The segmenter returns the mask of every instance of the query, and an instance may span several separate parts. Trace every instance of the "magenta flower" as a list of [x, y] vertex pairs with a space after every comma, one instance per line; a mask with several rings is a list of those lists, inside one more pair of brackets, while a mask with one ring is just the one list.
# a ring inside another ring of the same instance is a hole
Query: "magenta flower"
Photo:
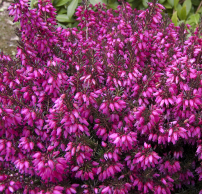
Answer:
[[[166, 8], [154, 1], [148, 3], [148, 10], [133, 10], [128, 2], [120, 2], [123, 6], [118, 6], [116, 10], [106, 10], [106, 4], [92, 5], [85, 4], [78, 7], [74, 16], [79, 23], [77, 27], [67, 29], [57, 26], [56, 11], [50, 0], [38, 0], [36, 9], [30, 9], [28, 0], [19, 0], [9, 7], [10, 15], [14, 17], [14, 21], [20, 21], [20, 29], [16, 31], [20, 38], [15, 61], [5, 54], [0, 53], [0, 156], [0, 192], [6, 193], [41, 194], [107, 193], [111, 194], [144, 193], [168, 194], [178, 192], [191, 185], [199, 185], [202, 178], [201, 157], [201, 126], [202, 122], [201, 107], [202, 88], [201, 73], [201, 49], [200, 24], [192, 34], [189, 25], [174, 26], [168, 18], [160, 13]], [[186, 36], [191, 33], [190, 37]]]

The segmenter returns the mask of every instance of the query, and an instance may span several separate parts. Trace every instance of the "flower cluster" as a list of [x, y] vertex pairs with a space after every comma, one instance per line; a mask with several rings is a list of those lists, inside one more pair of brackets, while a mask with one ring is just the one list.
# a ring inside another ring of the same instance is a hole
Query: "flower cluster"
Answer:
[[10, 15], [14, 17], [14, 22], [20, 21], [20, 29], [15, 29], [20, 39], [15, 61], [8, 56], [0, 52], [0, 192], [8, 194], [12, 193], [35, 194], [108, 194], [147, 193], [164, 194], [177, 193], [183, 188], [201, 184], [202, 176], [202, 143], [201, 139], [202, 109], [202, 50], [201, 25], [187, 38], [191, 26], [183, 24], [176, 28], [169, 18], [161, 12], [166, 9], [155, 1], [148, 3], [148, 9], [143, 11], [133, 10], [128, 3], [122, 2], [122, 6], [118, 6], [118, 10], [106, 10], [106, 5], [97, 4], [93, 10], [91, 5], [78, 6], [76, 14], [79, 22], [78, 28], [66, 29], [56, 26], [55, 10], [50, 0], [38, 0], [38, 7], [30, 11], [27, 0], [17, 0], [9, 7]]

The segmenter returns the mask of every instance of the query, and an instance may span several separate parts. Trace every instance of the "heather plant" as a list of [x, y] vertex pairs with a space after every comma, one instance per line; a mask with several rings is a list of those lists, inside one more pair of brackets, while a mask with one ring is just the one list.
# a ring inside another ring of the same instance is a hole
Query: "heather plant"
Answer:
[[[198, 0], [159, 0], [159, 3], [163, 5], [166, 9], [164, 11], [172, 20], [172, 22], [176, 25], [174, 26], [178, 26], [183, 22], [184, 22], [191, 25], [194, 30], [197, 26], [198, 27], [200, 15], [202, 12], [202, 1]], [[83, 0], [52, 0], [53, 5], [56, 9], [57, 16], [56, 17], [58, 25], [62, 26], [63, 28], [70, 27], [77, 27], [77, 26], [79, 22], [75, 20], [78, 18], [74, 15], [77, 7], [83, 4]], [[117, 0], [87, 0], [89, 1], [89, 3], [93, 5], [92, 9], [95, 10], [95, 9], [94, 5], [99, 3], [99, 1], [102, 5], [104, 3], [105, 4], [107, 9], [117, 9], [117, 6], [121, 4], [121, 2]], [[143, 10], [148, 7], [148, 2], [152, 2], [152, 0], [127, 0], [125, 1], [129, 3], [133, 9], [135, 8], [139, 10]], [[37, 7], [38, 1], [36, 0], [30, 0], [30, 7], [32, 8]]]
[[124, 3], [115, 10], [106, 10], [105, 5], [96, 5], [96, 12], [86, 5], [78, 7], [76, 13], [79, 23], [78, 28], [65, 29], [56, 26], [55, 9], [49, 0], [39, 0], [38, 8], [29, 9], [28, 0], [18, 0], [9, 7], [10, 15], [14, 17], [14, 22], [20, 21], [20, 29], [15, 30], [20, 39], [15, 61], [1, 52], [0, 59], [0, 193], [47, 194], [72, 194], [76, 193], [97, 194], [152, 193], [157, 194], [164, 194], [177, 193], [193, 186], [201, 193], [202, 167], [201, 161], [202, 157], [201, 121], [202, 93], [201, 68], [202, 24], [187, 38], [190, 26], [175, 27], [168, 17], [162, 17], [161, 13], [165, 8], [155, 1], [149, 4], [148, 10], [142, 11], [133, 10], [128, 3]]

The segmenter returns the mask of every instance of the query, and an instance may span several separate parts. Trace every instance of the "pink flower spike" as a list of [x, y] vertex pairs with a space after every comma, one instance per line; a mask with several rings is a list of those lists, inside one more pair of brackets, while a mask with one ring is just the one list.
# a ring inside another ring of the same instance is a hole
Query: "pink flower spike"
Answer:
[[156, 17], [153, 17], [153, 21], [156, 23], [158, 23], [158, 21]]
[[165, 179], [163, 178], [162, 177], [161, 182], [165, 185], [167, 185], [167, 183]]
[[54, 162], [51, 160], [49, 160], [48, 163], [49, 166], [53, 171], [54, 167]]
[[162, 5], [158, 3], [156, 4], [160, 9], [165, 10], [165, 7]]
[[77, 194], [75, 193], [77, 193], [75, 188], [71, 187], [70, 188], [71, 193]]
[[101, 194], [104, 194], [108, 192], [110, 188], [109, 187], [108, 185], [107, 187], [106, 187], [102, 190]]
[[75, 166], [72, 170], [72, 172], [78, 171], [79, 167], [80, 166]]
[[101, 144], [104, 148], [105, 147], [108, 145], [103, 141], [102, 140]]
[[159, 185], [157, 188], [157, 194], [161, 194], [161, 187]]
[[154, 156], [150, 155], [149, 155], [148, 159], [149, 157], [149, 162], [152, 163], [153, 161], [153, 157]]
[[117, 111], [120, 111], [121, 110], [121, 106], [116, 102], [115, 101], [114, 105]]
[[107, 104], [106, 103], [102, 103], [100, 107], [100, 110], [106, 109], [105, 108]]
[[113, 113], [114, 109], [114, 106], [111, 102], [109, 106]]
[[3, 191], [5, 189], [5, 185], [3, 184], [1, 184], [0, 187], [0, 191]]
[[145, 156], [143, 155], [139, 158], [138, 158], [137, 162], [142, 162], [145, 158]]
[[11, 193], [15, 192], [14, 191], [14, 188], [10, 186], [8, 188]]
[[93, 179], [94, 181], [94, 177], [92, 172], [89, 172], [88, 174], [92, 181]]
[[120, 137], [117, 137], [113, 143], [116, 144], [120, 141]]

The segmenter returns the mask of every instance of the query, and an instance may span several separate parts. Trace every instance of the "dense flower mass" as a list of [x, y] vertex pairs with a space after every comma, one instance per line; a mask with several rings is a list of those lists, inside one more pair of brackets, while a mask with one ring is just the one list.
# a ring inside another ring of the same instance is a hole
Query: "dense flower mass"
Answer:
[[96, 12], [91, 5], [80, 6], [77, 10], [76, 14], [80, 23], [78, 28], [66, 29], [56, 26], [55, 11], [50, 0], [39, 0], [38, 8], [30, 10], [28, 4], [28, 0], [18, 0], [9, 7], [10, 15], [14, 17], [14, 22], [20, 21], [20, 29], [15, 30], [20, 38], [16, 60], [12, 60], [8, 55], [0, 54], [0, 193], [47, 194], [115, 194], [138, 193], [171, 194], [195, 185], [200, 185], [202, 178], [202, 143], [201, 136], [202, 113], [202, 24], [198, 27], [191, 37], [186, 38], [190, 27], [183, 24], [179, 27], [175, 27], [162, 11], [165, 7], [155, 2], [149, 3], [149, 8], [144, 11], [132, 10], [128, 3], [123, 3], [116, 11], [106, 10], [105, 5], [96, 5]]

